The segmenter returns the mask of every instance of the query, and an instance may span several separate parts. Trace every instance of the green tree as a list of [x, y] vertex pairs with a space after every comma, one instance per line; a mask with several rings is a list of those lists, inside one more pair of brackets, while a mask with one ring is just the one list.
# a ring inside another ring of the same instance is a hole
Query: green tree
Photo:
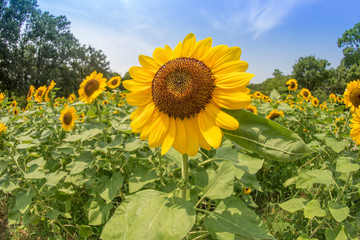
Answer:
[[344, 48], [343, 50], [344, 58], [342, 59], [342, 63], [345, 67], [349, 68], [353, 65], [355, 64], [360, 65], [360, 48], [359, 50], [360, 44], [360, 23], [357, 23], [353, 28], [346, 30], [343, 34], [341, 38], [339, 38], [337, 43], [339, 48]]
[[300, 57], [295, 65], [293, 65], [293, 77], [298, 81], [299, 87], [306, 88], [310, 90], [310, 91], [314, 91], [321, 88], [325, 85], [330, 83], [329, 79], [333, 74], [333, 70], [329, 69], [330, 63], [325, 59], [318, 59], [313, 56], [309, 56], [305, 57]]

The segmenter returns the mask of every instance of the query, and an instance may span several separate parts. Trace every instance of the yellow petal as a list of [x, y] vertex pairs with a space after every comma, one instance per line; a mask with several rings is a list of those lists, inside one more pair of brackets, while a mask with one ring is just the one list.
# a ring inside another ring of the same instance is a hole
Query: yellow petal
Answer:
[[148, 83], [144, 82], [140, 82], [132, 80], [124, 80], [123, 83], [124, 88], [125, 88], [130, 91], [141, 91], [146, 90], [151, 88], [151, 82]]
[[199, 141], [200, 147], [207, 150], [211, 150], [211, 146], [207, 143], [206, 139], [205, 139], [200, 130], [198, 124], [193, 125], [197, 128], [196, 129], [197, 133], [196, 133], [199, 137]]
[[187, 145], [186, 154], [188, 154], [190, 156], [194, 156], [198, 153], [199, 147], [199, 137], [196, 133], [196, 129], [194, 125], [197, 124], [196, 120], [195, 118], [187, 119], [187, 118], [183, 120], [183, 121], [186, 132], [187, 141]]
[[228, 89], [215, 88], [212, 99], [218, 106], [222, 108], [233, 109], [238, 109], [247, 107], [251, 102], [251, 98], [247, 91], [248, 91], [247, 88], [241, 87], [243, 88], [232, 89], [228, 90]]
[[157, 63], [156, 63], [154, 59], [148, 56], [142, 55], [139, 56], [139, 61], [140, 63], [143, 67], [145, 69], [151, 73], [155, 74], [158, 70], [160, 67], [161, 66]]
[[205, 109], [209, 115], [215, 119], [215, 123], [218, 127], [229, 130], [235, 130], [239, 128], [239, 124], [237, 120], [230, 115], [224, 112], [211, 103], [207, 105]]
[[227, 62], [235, 61], [240, 60], [241, 50], [239, 47], [233, 47], [229, 48], [224, 52], [222, 56], [218, 56], [218, 60], [216, 61], [214, 61], [213, 65], [212, 65], [208, 67], [214, 68], [214, 69]]
[[215, 79], [215, 82], [214, 82], [217, 87], [224, 88], [229, 88], [244, 87], [248, 85], [250, 80], [255, 76], [254, 74], [243, 72], [234, 72], [223, 75], [216, 75], [219, 77]]
[[176, 134], [176, 122], [174, 118], [170, 117], [169, 120], [169, 124], [168, 129], [166, 135], [162, 144], [161, 151], [161, 155], [164, 155], [170, 148], [173, 145]]
[[174, 141], [173, 146], [178, 152], [182, 154], [182, 155], [186, 153], [187, 147], [187, 141], [186, 132], [183, 121], [181, 119], [177, 118], [176, 120], [175, 118], [176, 130], [176, 135]]
[[217, 79], [219, 77], [216, 75], [228, 74], [226, 73], [237, 72], [242, 72], [246, 71], [248, 67], [248, 63], [240, 60], [241, 61], [232, 61], [224, 63], [220, 65], [216, 68], [212, 69], [212, 71], [214, 74]]
[[174, 58], [174, 53], [172, 49], [167, 45], [165, 45], [164, 50], [166, 53], [168, 57], [169, 55], [170, 60], [173, 60]]
[[160, 113], [159, 117], [158, 118], [154, 124], [157, 126], [150, 132], [149, 139], [149, 146], [152, 148], [158, 147], [164, 140], [166, 134], [168, 129], [169, 121], [169, 116], [165, 115], [167, 114]]
[[142, 129], [140, 136], [141, 141], [142, 140], [146, 140], [149, 139], [149, 136], [152, 131], [157, 127], [157, 119], [159, 118], [160, 112], [155, 108], [153, 113], [152, 115], [146, 122], [143, 126]]
[[153, 102], [145, 106], [142, 111], [138, 116], [138, 117], [133, 120], [132, 121], [130, 125], [133, 128], [140, 128], [149, 120], [153, 113], [155, 108], [155, 104]]
[[196, 41], [195, 35], [193, 33], [189, 33], [184, 39], [182, 45], [181, 57], [190, 57], [192, 53], [193, 52], [195, 47]]
[[155, 61], [156, 62], [161, 66], [165, 64], [171, 60], [171, 55], [168, 55], [166, 50], [162, 48], [159, 47], [155, 49], [153, 53], [153, 57]]
[[140, 82], [151, 82], [153, 80], [154, 76], [154, 75], [145, 70], [143, 67], [134, 66], [129, 69], [129, 73], [133, 80]]
[[209, 37], [197, 42], [196, 41], [195, 49], [192, 54], [191, 57], [196, 58], [194, 59], [199, 59], [204, 56], [208, 52], [211, 47], [212, 43], [212, 39], [213, 38]]
[[204, 55], [199, 59], [202, 61], [209, 67], [213, 66], [219, 58], [225, 54], [229, 48], [228, 46], [224, 45], [219, 45], [209, 49], [206, 55]]
[[214, 148], [218, 148], [219, 147], [221, 143], [222, 137], [221, 129], [217, 126], [216, 127], [214, 119], [210, 116], [209, 116], [205, 110], [202, 110], [198, 115], [198, 122], [199, 128], [201, 132], [208, 144]]
[[181, 54], [182, 50], [182, 45], [181, 40], [174, 49], [174, 58], [179, 58]]
[[129, 105], [136, 106], [141, 106], [147, 104], [151, 101], [152, 101], [152, 95], [150, 89], [146, 89], [148, 90], [131, 92], [126, 95], [126, 100]]

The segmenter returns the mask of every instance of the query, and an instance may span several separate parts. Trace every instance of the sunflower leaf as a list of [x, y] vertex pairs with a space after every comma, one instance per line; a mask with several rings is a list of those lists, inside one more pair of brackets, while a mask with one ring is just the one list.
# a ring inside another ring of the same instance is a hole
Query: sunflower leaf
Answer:
[[253, 152], [255, 152], [263, 156], [265, 159], [283, 162], [288, 162], [298, 160], [310, 154], [315, 152], [303, 142], [303, 141], [297, 134], [275, 122], [256, 115], [250, 112], [243, 110], [223, 110], [238, 120], [239, 124], [239, 129], [232, 131], [223, 129], [226, 138], [236, 143], [242, 147]]

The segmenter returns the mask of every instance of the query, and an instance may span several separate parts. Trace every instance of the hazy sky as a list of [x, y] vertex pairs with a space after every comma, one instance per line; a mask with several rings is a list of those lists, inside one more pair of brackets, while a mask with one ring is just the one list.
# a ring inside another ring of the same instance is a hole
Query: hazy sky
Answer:
[[360, 0], [211, 0], [76, 0], [38, 0], [39, 7], [44, 11], [48, 11], [55, 16], [65, 15], [71, 23], [71, 31], [82, 44], [87, 44], [104, 51], [108, 58], [112, 70], [118, 72], [122, 75], [132, 66], [139, 65], [138, 58], [140, 54], [151, 56], [153, 51], [156, 47], [162, 47], [166, 44], [173, 48], [180, 41], [189, 33], [194, 33], [198, 41], [207, 37], [213, 37], [213, 46], [223, 44], [230, 46], [239, 46], [242, 50], [241, 59], [250, 63], [247, 71], [256, 74], [250, 83], [259, 83], [272, 76], [273, 69], [279, 69], [286, 74], [291, 74], [293, 66], [299, 58], [312, 55], [318, 58], [327, 59], [334, 68], [338, 66], [343, 56], [342, 49], [337, 47], [337, 39], [341, 37], [345, 30], [352, 28], [356, 23], [360, 22]]

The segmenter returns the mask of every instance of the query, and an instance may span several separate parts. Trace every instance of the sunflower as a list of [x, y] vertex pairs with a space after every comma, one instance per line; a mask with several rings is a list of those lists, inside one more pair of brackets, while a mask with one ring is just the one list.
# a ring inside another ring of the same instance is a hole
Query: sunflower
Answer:
[[5, 132], [6, 132], [7, 128], [5, 125], [6, 124], [0, 123], [0, 135]]
[[84, 122], [85, 116], [85, 115], [86, 114], [82, 113], [78, 115], [78, 119], [80, 122]]
[[251, 192], [251, 188], [248, 188], [244, 187], [244, 194], [250, 194]]
[[336, 103], [337, 97], [334, 93], [331, 93], [329, 96], [330, 101], [334, 103]]
[[268, 115], [266, 118], [267, 119], [273, 120], [274, 119], [280, 116], [284, 116], [284, 112], [282, 111], [277, 111], [277, 109], [273, 109]]
[[46, 93], [45, 94], [45, 100], [46, 102], [50, 102], [51, 100], [49, 96], [50, 91], [53, 89], [56, 84], [53, 80], [52, 80], [48, 88], [47, 89]]
[[14, 108], [13, 111], [13, 115], [16, 117], [18, 115], [19, 111], [17, 108]]
[[66, 107], [61, 113], [61, 115], [59, 119], [60, 120], [62, 124], [62, 128], [67, 131], [68, 131], [74, 128], [75, 122], [75, 121], [77, 118], [76, 111], [74, 107]]
[[258, 99], [262, 98], [262, 93], [258, 91], [257, 91], [255, 92], [254, 92], [253, 96]]
[[126, 93], [121, 93], [120, 95], [119, 93], [119, 98], [122, 99], [124, 99], [126, 97]]
[[257, 115], [258, 113], [256, 106], [252, 105], [250, 105], [245, 109]]
[[5, 94], [4, 93], [0, 93], [0, 104], [5, 98]]
[[38, 101], [36, 102], [41, 103], [43, 99], [44, 94], [46, 93], [47, 88], [45, 85], [40, 87], [36, 90], [34, 97], [35, 97], [35, 101]]
[[319, 105], [319, 100], [315, 97], [313, 97], [311, 101], [312, 105], [316, 107]]
[[123, 105], [123, 101], [120, 101], [117, 106], [120, 107]]
[[112, 77], [107, 83], [108, 87], [112, 89], [113, 89], [117, 88], [120, 84], [121, 80], [121, 77], [119, 76], [114, 76], [116, 77]]
[[73, 103], [75, 101], [76, 97], [74, 93], [73, 93], [69, 95], [68, 99], [70, 103]]
[[320, 104], [319, 107], [320, 109], [324, 111], [327, 110], [328, 106], [327, 105], [323, 103], [324, 104]]
[[103, 78], [103, 74], [101, 73], [97, 73], [95, 70], [93, 73], [86, 77], [83, 81], [80, 86], [80, 88], [78, 91], [81, 102], [82, 101], [89, 104], [101, 94], [105, 89], [107, 84], [106, 83], [106, 78]]
[[286, 84], [287, 86], [288, 84], [288, 88], [290, 91], [294, 91], [298, 88], [298, 84], [296, 80], [295, 79], [291, 79], [287, 81]]
[[337, 100], [339, 103], [343, 103], [344, 102], [344, 98], [340, 97], [342, 96], [337, 96]]
[[[360, 104], [360, 80], [355, 80], [357, 81], [353, 81], [347, 84], [347, 87], [344, 93], [344, 99], [343, 99], [346, 106], [346, 107], [350, 107], [352, 112], [354, 112], [355, 108], [357, 108]], [[341, 99], [336, 99], [340, 102]]]
[[127, 95], [127, 102], [131, 105], [139, 107], [130, 115], [132, 131], [140, 134], [141, 140], [149, 140], [149, 146], [153, 148], [162, 145], [161, 154], [165, 154], [172, 145], [180, 154], [196, 155], [200, 146], [205, 149], [218, 148], [221, 143], [223, 134], [221, 128], [232, 130], [238, 129], [239, 124], [237, 120], [221, 110], [221, 108], [234, 109], [246, 108], [251, 103], [250, 91], [246, 86], [254, 75], [243, 72], [249, 67], [246, 62], [240, 60], [241, 51], [239, 47], [230, 47], [223, 45], [212, 47], [212, 41], [210, 37], [197, 42], [194, 34], [190, 34], [172, 50], [167, 44], [164, 48], [156, 48], [153, 53], [153, 58], [142, 55], [138, 56], [142, 67], [131, 67], [129, 71], [132, 79], [123, 81], [123, 86], [131, 92]]
[[350, 133], [350, 137], [352, 137], [352, 140], [356, 142], [355, 143], [356, 145], [360, 145], [360, 110], [359, 108], [355, 108], [355, 110], [353, 114], [352, 115], [352, 119], [349, 121], [352, 122], [348, 125], [351, 127]]
[[31, 85], [27, 94], [27, 99], [25, 100], [30, 101], [35, 91], [35, 87], [32, 85]]
[[14, 107], [12, 108], [17, 107], [17, 102], [18, 101], [14, 100], [13, 101], [10, 105], [10, 107]]
[[102, 103], [104, 105], [106, 105], [110, 102], [108, 100], [104, 100]]
[[300, 95], [307, 101], [311, 98], [311, 93], [308, 89], [304, 88], [300, 91]]
[[54, 105], [54, 107], [59, 107], [59, 103], [57, 102], [55, 102]]

